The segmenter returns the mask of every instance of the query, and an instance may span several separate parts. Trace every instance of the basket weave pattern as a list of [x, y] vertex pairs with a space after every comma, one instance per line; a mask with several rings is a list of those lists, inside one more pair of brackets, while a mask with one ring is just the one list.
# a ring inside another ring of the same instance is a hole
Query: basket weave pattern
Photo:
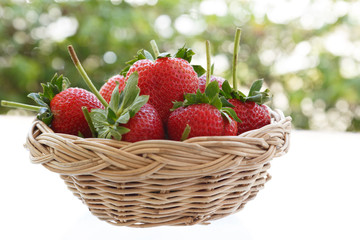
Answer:
[[270, 167], [270, 161], [275, 157], [279, 157], [288, 151], [291, 126], [291, 117], [285, 117], [281, 111], [271, 111], [272, 117], [272, 123], [264, 127], [235, 136], [209, 137], [195, 137], [182, 142], [163, 140], [150, 140], [133, 143], [103, 139], [84, 139], [79, 137], [63, 134], [56, 134], [41, 121], [34, 121], [26, 142], [26, 146], [30, 152], [30, 158], [33, 163], [41, 164], [49, 170], [59, 174], [73, 194], [87, 205], [92, 214], [103, 220], [115, 225], [138, 227], [148, 227], [168, 225], [182, 225], [205, 224], [212, 220], [218, 219], [241, 210], [248, 201], [254, 198], [271, 176], [266, 172]]

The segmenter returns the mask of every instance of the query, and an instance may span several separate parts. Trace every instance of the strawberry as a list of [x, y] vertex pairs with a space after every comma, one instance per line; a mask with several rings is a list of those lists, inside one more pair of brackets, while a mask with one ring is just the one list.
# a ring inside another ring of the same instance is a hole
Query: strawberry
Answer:
[[139, 111], [133, 116], [135, 117], [130, 118], [129, 122], [123, 125], [123, 126], [127, 128], [131, 131], [125, 134], [124, 134], [122, 140], [130, 142], [135, 142], [143, 140], [158, 139], [164, 139], [164, 130], [162, 122], [160, 117], [155, 108], [151, 104], [146, 103], [145, 105], [141, 107]]
[[80, 135], [84, 137], [91, 137], [92, 134], [86, 119], [82, 110], [82, 106], [90, 110], [94, 108], [103, 108], [103, 106], [99, 100], [92, 93], [80, 88], [68, 88], [70, 84], [69, 80], [61, 75], [59, 77], [55, 74], [51, 81], [45, 84], [42, 84], [43, 89], [43, 93], [32, 93], [27, 96], [34, 100], [39, 106], [35, 106], [5, 101], [0, 102], [4, 105], [11, 107], [17, 107], [38, 112], [37, 118], [48, 125], [57, 133], [62, 133], [74, 135]]
[[271, 117], [269, 112], [266, 106], [264, 105], [260, 105], [256, 103], [251, 101], [245, 102], [243, 102], [237, 99], [229, 99], [228, 101], [232, 104], [234, 105], [234, 109], [237, 115], [242, 121], [242, 122], [237, 125], [238, 129], [238, 134], [251, 130], [260, 128], [271, 123]]
[[209, 104], [201, 104], [191, 105], [187, 107], [182, 107], [178, 108], [170, 114], [167, 127], [168, 129], [169, 138], [173, 140], [180, 140], [185, 129], [188, 124], [191, 129], [190, 133], [188, 136], [189, 138], [199, 136], [219, 136], [223, 134], [224, 130], [224, 122], [220, 112], [216, 107]]
[[110, 78], [101, 88], [99, 92], [101, 92], [100, 93], [106, 101], [107, 102], [109, 103], [111, 98], [112, 93], [116, 86], [116, 82], [120, 83], [119, 84], [119, 90], [120, 92], [124, 89], [125, 85], [125, 80], [124, 76], [118, 74]]
[[[206, 74], [205, 74], [199, 77], [199, 88], [202, 93], [205, 91], [206, 81]], [[210, 82], [215, 81], [217, 81], [219, 85], [219, 88], [221, 88], [223, 83], [225, 80], [225, 79], [219, 76], [211, 75], [210, 80]]]
[[87, 137], [91, 137], [92, 135], [91, 131], [82, 111], [82, 107], [85, 107], [89, 110], [96, 108], [103, 108], [103, 106], [94, 94], [84, 89], [78, 88], [69, 88], [54, 96], [54, 97], [50, 102], [50, 109], [54, 116], [51, 124], [51, 128], [58, 133], [64, 133], [74, 135], [78, 135], [80, 132], [82, 136]]
[[224, 127], [226, 126], [230, 126], [229, 121], [221, 115], [221, 113], [216, 107], [206, 103], [198, 104], [178, 108], [171, 113], [169, 118], [167, 127], [170, 140], [181, 140], [184, 131], [187, 125], [191, 128], [188, 138], [199, 136], [215, 136], [232, 135], [236, 135], [237, 131], [236, 122], [232, 120], [231, 122], [234, 123], [235, 128]]
[[[228, 107], [234, 107], [223, 98], [219, 98], [219, 92], [220, 90], [217, 82], [211, 82], [205, 90], [205, 93], [201, 93], [199, 89], [196, 94], [186, 94], [184, 102], [176, 102], [174, 105], [174, 110], [170, 115], [167, 124], [167, 129], [170, 140], [181, 140], [188, 137], [205, 136], [210, 136], [237, 135], [237, 124], [233, 119], [240, 121], [237, 117], [233, 109]], [[186, 129], [187, 127], [190, 131], [186, 133]]]
[[248, 96], [245, 96], [242, 92], [238, 91], [234, 91], [229, 85], [227, 81], [224, 82], [221, 94], [227, 98], [228, 102], [234, 105], [234, 110], [239, 119], [243, 122], [237, 124], [238, 130], [238, 134], [265, 126], [271, 122], [271, 117], [269, 112], [267, 106], [262, 104], [270, 99], [268, 88], [263, 92], [259, 92], [262, 86], [263, 80], [256, 80], [252, 85], [249, 92]]
[[[139, 75], [139, 80], [138, 84], [142, 95], [150, 95], [149, 102], [159, 113], [164, 123], [166, 122], [174, 101], [182, 101], [183, 99], [184, 93], [195, 93], [199, 84], [199, 79], [192, 65], [190, 65], [191, 56], [193, 53], [190, 49], [182, 48], [173, 56], [166, 53], [160, 54], [155, 61], [150, 53], [145, 51], [144, 54], [138, 54], [138, 58], [131, 62], [132, 64], [126, 75], [126, 81], [133, 72], [137, 71]], [[147, 59], [143, 59], [145, 55]]]

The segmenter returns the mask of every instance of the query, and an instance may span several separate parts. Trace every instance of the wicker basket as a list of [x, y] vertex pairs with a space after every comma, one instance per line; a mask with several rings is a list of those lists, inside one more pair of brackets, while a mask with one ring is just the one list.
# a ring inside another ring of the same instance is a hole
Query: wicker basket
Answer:
[[270, 161], [274, 157], [279, 157], [288, 151], [291, 126], [291, 117], [285, 117], [281, 111], [271, 111], [272, 117], [272, 123], [259, 129], [247, 132], [235, 137], [228, 136], [218, 137], [195, 137], [182, 142], [166, 140], [150, 140], [133, 143], [102, 139], [85, 139], [70, 135], [55, 133], [41, 121], [34, 121], [30, 132], [27, 138], [26, 146], [30, 152], [30, 158], [33, 163], [41, 164], [49, 170], [59, 174], [73, 194], [80, 199], [87, 205], [92, 214], [109, 223], [116, 225], [136, 227], [148, 227], [170, 225], [184, 225], [205, 224], [212, 220], [218, 219], [241, 210], [248, 201], [254, 198], [271, 176], [266, 172], [270, 167]]

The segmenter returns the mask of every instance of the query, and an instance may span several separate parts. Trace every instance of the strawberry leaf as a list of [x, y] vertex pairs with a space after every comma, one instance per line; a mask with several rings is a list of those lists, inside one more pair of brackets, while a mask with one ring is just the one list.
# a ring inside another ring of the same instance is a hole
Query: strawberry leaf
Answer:
[[140, 109], [143, 106], [147, 103], [149, 99], [149, 95], [141, 95], [136, 98], [129, 108], [130, 118], [134, 116]]
[[116, 113], [110, 108], [108, 108], [107, 111], [107, 122], [112, 125], [114, 125], [117, 119]]
[[120, 104], [121, 98], [120, 99], [120, 94], [116, 94], [118, 91], [119, 93], [119, 82], [116, 81], [116, 86], [113, 91], [112, 94], [109, 104], [109, 108], [114, 109], [118, 109], [118, 108]]
[[171, 108], [170, 111], [174, 111], [174, 110], [183, 106], [183, 102], [178, 101], [174, 101], [173, 104], [172, 110]]
[[222, 107], [231, 107], [232, 108], [236, 106], [233, 105], [229, 102], [227, 100], [224, 96], [221, 96], [220, 99], [222, 103]]
[[50, 108], [44, 107], [43, 108], [42, 107], [37, 115], [37, 118], [42, 121], [47, 125], [50, 125], [52, 121], [53, 117], [53, 115], [51, 111], [50, 112]]
[[139, 95], [140, 94], [140, 90], [138, 86], [137, 87], [138, 79], [138, 73], [136, 72], [134, 72], [128, 79], [125, 86], [124, 90], [122, 91], [120, 95], [123, 95], [122, 101], [119, 107], [116, 111], [117, 115], [120, 115], [122, 111], [126, 109], [132, 105], [135, 100]]
[[257, 80], [252, 84], [252, 85], [249, 91], [249, 94], [247, 95], [251, 96], [255, 95], [255, 93], [259, 92], [263, 84], [263, 80], [261, 79]]
[[213, 81], [209, 83], [205, 90], [205, 95], [211, 100], [219, 94], [220, 90], [219, 86], [217, 81]]
[[49, 108], [50, 103], [49, 99], [43, 99], [43, 97], [41, 97], [39, 93], [31, 93], [26, 96], [30, 98], [34, 101], [39, 105], [45, 107]]
[[199, 77], [206, 73], [206, 70], [200, 65], [192, 65], [192, 66], [194, 70], [197, 74], [198, 78]]
[[220, 94], [224, 96], [225, 98], [230, 99], [232, 98], [232, 94], [233, 90], [230, 85], [228, 81], [226, 80], [225, 80], [222, 85], [222, 87], [220, 91]]
[[165, 53], [160, 53], [157, 58], [157, 59], [171, 57], [171, 54], [167, 52], [163, 52]]
[[222, 103], [221, 99], [217, 96], [210, 100], [210, 105], [212, 105], [216, 107], [217, 109], [221, 110], [222, 108]]
[[146, 50], [143, 50], [143, 53], [146, 59], [148, 59], [152, 61], [156, 61], [155, 60], [151, 53]]
[[231, 120], [229, 117], [229, 116], [236, 121], [240, 123], [242, 122], [238, 117], [234, 109], [232, 108], [226, 107], [224, 107], [220, 110], [224, 117], [225, 115], [225, 117], [229, 119], [228, 120], [232, 121]]
[[93, 122], [94, 126], [94, 127], [98, 129], [98, 128], [103, 127], [100, 125], [106, 125], [107, 123], [107, 114], [105, 109], [92, 109], [90, 114], [92, 122]]
[[119, 117], [116, 121], [117, 123], [122, 124], [126, 124], [130, 119], [130, 112], [127, 112], [125, 113]]

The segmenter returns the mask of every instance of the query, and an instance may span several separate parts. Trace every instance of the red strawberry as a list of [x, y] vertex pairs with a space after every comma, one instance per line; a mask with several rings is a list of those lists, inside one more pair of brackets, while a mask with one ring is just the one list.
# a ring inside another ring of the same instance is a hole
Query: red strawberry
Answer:
[[64, 133], [73, 135], [77, 135], [80, 133], [85, 137], [91, 137], [92, 135], [91, 131], [85, 118], [81, 108], [84, 106], [88, 108], [89, 111], [94, 108], [103, 108], [103, 106], [94, 94], [84, 89], [78, 88], [69, 88], [54, 96], [50, 103], [50, 109], [54, 116], [51, 124], [51, 128], [58, 133]]
[[182, 135], [187, 125], [189, 125], [191, 129], [188, 138], [199, 136], [219, 136], [223, 135], [224, 129], [224, 120], [220, 112], [216, 107], [209, 104], [196, 104], [185, 107], [181, 107], [172, 112], [169, 117], [167, 126], [169, 138], [173, 140], [181, 140]]
[[260, 105], [254, 102], [249, 101], [247, 102], [241, 102], [240, 100], [234, 99], [229, 99], [228, 101], [235, 106], [234, 109], [238, 117], [240, 118], [242, 122], [237, 124], [238, 132], [238, 134], [251, 130], [260, 128], [268, 124], [270, 124], [271, 120], [270, 114], [266, 106], [264, 105]]
[[112, 77], [101, 87], [101, 88], [99, 92], [101, 92], [100, 93], [106, 101], [107, 102], [109, 103], [111, 98], [112, 93], [116, 86], [116, 82], [120, 83], [119, 84], [119, 90], [120, 92], [124, 89], [125, 85], [125, 77], [121, 75], [116, 75]]
[[228, 99], [228, 102], [234, 106], [233, 108], [241, 122], [237, 124], [238, 130], [238, 134], [251, 130], [259, 128], [271, 123], [271, 117], [267, 107], [262, 104], [270, 100], [269, 90], [267, 89], [262, 92], [260, 90], [264, 81], [260, 79], [253, 83], [247, 96], [240, 91], [236, 91], [230, 87], [228, 81], [224, 81], [221, 93], [224, 97]]
[[162, 57], [153, 61], [146, 59], [139, 60], [131, 66], [126, 76], [126, 80], [133, 72], [137, 71], [139, 75], [138, 85], [141, 91], [141, 95], [150, 95], [149, 102], [158, 112], [163, 122], [166, 122], [174, 101], [182, 101], [184, 93], [195, 93], [199, 85], [199, 81], [196, 73], [188, 61], [180, 58], [170, 57]]
[[[205, 91], [206, 83], [206, 74], [205, 74], [200, 77], [199, 78], [199, 88], [202, 93]], [[210, 82], [215, 81], [217, 81], [219, 85], [219, 88], [221, 88], [223, 83], [225, 80], [224, 78], [217, 76], [211, 75], [210, 80]]]
[[69, 80], [61, 75], [59, 77], [55, 74], [51, 81], [45, 84], [41, 84], [43, 88], [43, 93], [31, 93], [27, 96], [34, 100], [39, 106], [35, 106], [11, 102], [0, 102], [3, 104], [10, 107], [18, 107], [32, 111], [38, 112], [37, 118], [48, 125], [57, 133], [62, 133], [74, 135], [81, 135], [85, 137], [91, 137], [92, 135], [90, 128], [83, 112], [82, 107], [85, 107], [89, 110], [96, 108], [104, 108], [100, 101], [92, 93], [80, 88], [67, 88], [70, 84]]
[[240, 121], [233, 110], [224, 106], [233, 106], [226, 101], [227, 100], [219, 98], [219, 92], [220, 90], [217, 82], [211, 82], [204, 91], [206, 92], [201, 94], [199, 90], [196, 94], [185, 94], [185, 102], [176, 102], [174, 105], [175, 110], [170, 115], [167, 123], [167, 127], [169, 138], [173, 140], [179, 140], [184, 139], [184, 135], [186, 132], [187, 124], [191, 132], [187, 133], [189, 138], [197, 136], [212, 136], [235, 135], [237, 134], [237, 125], [235, 121], [230, 118]]
[[154, 107], [147, 103], [131, 118], [128, 123], [122, 126], [130, 129], [130, 132], [124, 134], [122, 140], [130, 142], [135, 142], [143, 140], [158, 139], [164, 139], [164, 130], [162, 122], [160, 117]]

